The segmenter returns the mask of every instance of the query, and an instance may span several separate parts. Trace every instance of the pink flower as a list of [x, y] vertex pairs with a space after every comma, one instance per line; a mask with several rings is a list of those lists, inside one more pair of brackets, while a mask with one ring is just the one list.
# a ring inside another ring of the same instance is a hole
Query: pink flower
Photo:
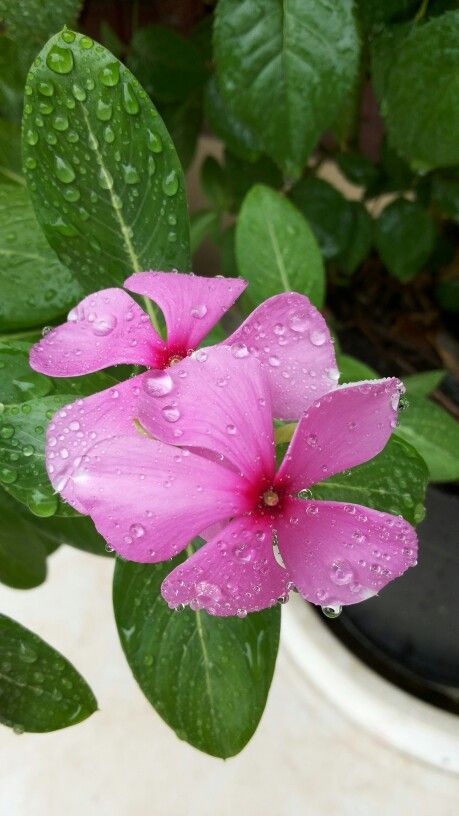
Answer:
[[[272, 407], [268, 369], [250, 355], [240, 357], [226, 346], [196, 351], [191, 357], [156, 375], [157, 389], [143, 388], [138, 398], [138, 417], [146, 435], [124, 435], [122, 427], [111, 439], [95, 440], [67, 477], [66, 488], [73, 501], [92, 517], [99, 532], [118, 553], [132, 561], [157, 562], [176, 556], [196, 535], [205, 534], [207, 543], [166, 578], [161, 591], [171, 607], [186, 604], [223, 616], [261, 610], [287, 595], [293, 584], [308, 601], [324, 606], [355, 603], [371, 596], [415, 563], [417, 543], [414, 529], [404, 519], [357, 505], [298, 498], [298, 493], [327, 477], [369, 460], [383, 449], [395, 424], [401, 383], [393, 378], [339, 387], [311, 404], [300, 420], [280, 469], [275, 471]], [[75, 403], [54, 419], [53, 437], [74, 446], [81, 420], [79, 403]], [[62, 455], [62, 443], [52, 444], [49, 436], [47, 452], [49, 469]], [[278, 563], [272, 546], [275, 535], [283, 563]]]
[[[68, 321], [47, 334], [30, 351], [30, 365], [36, 370], [54, 377], [69, 377], [82, 375], [122, 363], [147, 366], [150, 370], [78, 402], [78, 417], [70, 427], [60, 421], [67, 416], [68, 409], [58, 413], [48, 431], [47, 454], [48, 471], [52, 484], [76, 510], [83, 511], [69, 476], [86, 450], [96, 442], [122, 434], [136, 438], [138, 434], [133, 419], [138, 416], [137, 403], [142, 388], [156, 394], [169, 379], [161, 374], [193, 351], [247, 286], [242, 279], [208, 278], [176, 273], [146, 272], [134, 274], [125, 281], [126, 287], [155, 301], [163, 312], [167, 328], [167, 339], [163, 340], [153, 327], [148, 316], [123, 289], [105, 289], [87, 297], [69, 313]], [[305, 408], [317, 397], [336, 386], [338, 376], [333, 346], [324, 319], [304, 295], [285, 293], [262, 303], [226, 341], [235, 357], [242, 359], [250, 354], [257, 356], [268, 372], [275, 417], [296, 420]], [[57, 433], [64, 424], [64, 435]]]

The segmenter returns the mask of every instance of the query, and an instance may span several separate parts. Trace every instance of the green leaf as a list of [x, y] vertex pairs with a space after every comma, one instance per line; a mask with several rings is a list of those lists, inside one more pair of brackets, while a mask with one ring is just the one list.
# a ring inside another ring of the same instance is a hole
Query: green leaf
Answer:
[[142, 88], [129, 71], [105, 49], [82, 35], [64, 31], [48, 42], [31, 68], [27, 82], [31, 90], [24, 109], [23, 130], [23, 152], [27, 181], [38, 218], [50, 243], [64, 262], [90, 291], [105, 285], [122, 283], [131, 272], [153, 268], [167, 270], [176, 267], [185, 271], [190, 269], [189, 230], [183, 174], [174, 148], [163, 122]]
[[68, 518], [56, 515], [48, 518], [41, 518], [29, 514], [29, 520], [31, 525], [49, 551], [61, 545], [66, 544], [82, 551], [96, 555], [108, 557], [112, 555], [101, 535], [96, 530], [92, 521], [89, 517], [77, 515]]
[[427, 464], [430, 476], [433, 481], [451, 481], [459, 478], [459, 423], [452, 418], [448, 413], [430, 400], [409, 394], [409, 404], [407, 410], [400, 414], [399, 421], [396, 433], [415, 447]]
[[[25, 402], [21, 405], [6, 405], [0, 416], [0, 482], [9, 493], [29, 507], [36, 515], [44, 517], [53, 515], [58, 511], [59, 501], [48, 479], [44, 464], [44, 451], [45, 429], [53, 414], [65, 404], [73, 399], [67, 395], [53, 395]], [[66, 513], [66, 505], [60, 505], [62, 512]]]
[[410, 280], [423, 268], [434, 248], [436, 233], [434, 222], [426, 211], [416, 203], [400, 198], [386, 206], [375, 223], [375, 241], [380, 256], [390, 273], [403, 282]]
[[201, 166], [200, 172], [201, 176], [201, 186], [205, 195], [213, 206], [220, 210], [230, 209], [231, 203], [231, 195], [228, 186], [227, 176], [224, 169], [214, 156], [208, 155], [204, 160]]
[[459, 143], [457, 137], [459, 126], [459, 11], [451, 11], [411, 28], [408, 34], [398, 46], [384, 88], [381, 108], [386, 124], [390, 142], [412, 165], [422, 169], [445, 167], [459, 163]]
[[22, 113], [24, 86], [28, 65], [30, 61], [29, 48], [21, 48], [5, 36], [0, 35], [0, 116], [13, 121], [19, 120]]
[[26, 184], [22, 176], [20, 133], [20, 126], [14, 122], [0, 120], [0, 177], [4, 181], [6, 180]]
[[178, 736], [200, 750], [214, 756], [225, 758], [239, 753], [254, 733], [264, 709], [272, 678], [277, 654], [280, 624], [280, 608], [276, 607], [248, 616], [244, 619], [214, 617], [203, 611], [193, 611], [188, 608], [181, 611], [171, 611], [160, 595], [161, 583], [170, 570], [184, 559], [182, 555], [170, 562], [153, 565], [139, 564], [117, 560], [114, 577], [113, 596], [115, 616], [122, 647], [134, 676], [147, 699]]
[[0, 489], [0, 511], [1, 515], [0, 538], [0, 582], [16, 589], [29, 589], [39, 585], [46, 579], [46, 561], [47, 551], [41, 539], [23, 517], [19, 509], [20, 505], [8, 496], [4, 491]]
[[51, 379], [32, 370], [29, 365], [28, 358], [30, 344], [23, 341], [14, 341], [2, 340], [0, 344], [0, 403], [7, 405], [17, 404], [49, 394], [53, 385]]
[[14, 729], [16, 733], [29, 732], [49, 732], [79, 723], [96, 711], [98, 702], [84, 679], [62, 655], [35, 634], [7, 616], [0, 614], [0, 722]]
[[290, 195], [292, 200], [307, 220], [313, 232], [320, 247], [323, 257], [327, 260], [332, 259], [344, 251], [348, 243], [349, 232], [353, 220], [350, 204], [336, 188], [324, 180], [312, 176], [300, 180], [291, 188]]
[[202, 97], [199, 92], [195, 92], [182, 102], [161, 106], [161, 114], [174, 144], [183, 168], [187, 169], [193, 159], [202, 125]]
[[370, 30], [381, 25], [382, 23], [391, 22], [402, 19], [408, 15], [413, 13], [420, 5], [419, 0], [385, 0], [381, 2], [378, 0], [357, 0], [357, 12], [364, 28]]
[[193, 253], [198, 249], [202, 242], [208, 235], [212, 235], [218, 230], [219, 220], [219, 214], [213, 210], [204, 209], [192, 214], [190, 224], [191, 249]]
[[190, 39], [182, 36], [171, 29], [157, 25], [137, 29], [132, 39], [128, 63], [129, 67], [151, 97], [160, 102], [174, 102], [186, 100], [190, 93], [203, 85], [207, 77], [207, 71], [199, 51]]
[[262, 184], [274, 188], [281, 188], [283, 183], [282, 176], [277, 166], [266, 156], [261, 156], [254, 160], [250, 161], [246, 161], [235, 156], [228, 150], [225, 150], [225, 171], [227, 182], [231, 195], [231, 203], [230, 207], [231, 211], [237, 213], [241, 206], [244, 198], [254, 184]]
[[348, 202], [352, 218], [349, 227], [346, 245], [338, 257], [338, 262], [347, 274], [353, 274], [370, 253], [373, 241], [374, 228], [373, 227], [373, 221], [366, 207], [360, 202], [359, 201]]
[[265, 150], [288, 175], [298, 176], [323, 130], [333, 122], [337, 109], [351, 91], [358, 68], [359, 41], [351, 0], [335, 0], [334, 4], [323, 0], [267, 0], [261, 3], [250, 0], [219, 0], [216, 11], [214, 34], [214, 50], [220, 86], [234, 113], [243, 120], [256, 135]]
[[0, 286], [2, 294], [0, 305], [0, 331], [8, 331], [33, 326], [38, 326], [54, 321], [70, 309], [82, 296], [82, 292], [78, 284], [71, 274], [59, 261], [55, 254], [50, 248], [39, 227], [27, 192], [24, 188], [14, 185], [0, 185]]
[[11, 40], [39, 47], [57, 30], [66, 25], [73, 26], [81, 10], [82, 0], [61, 0], [57, 3], [53, 0], [13, 0], [0, 0], [0, 18], [4, 23], [7, 35]]
[[378, 378], [379, 375], [371, 368], [359, 360], [351, 356], [343, 354], [337, 356], [337, 365], [340, 372], [340, 379], [341, 383], [349, 383]]
[[250, 191], [243, 202], [236, 229], [236, 255], [240, 274], [250, 282], [250, 296], [258, 303], [273, 295], [283, 291], [295, 291], [307, 295], [316, 306], [320, 307], [323, 301], [325, 284], [323, 264], [319, 249], [313, 234], [304, 218], [294, 205], [282, 195], [263, 185], [256, 185]]
[[223, 141], [228, 148], [239, 158], [251, 161], [257, 158], [262, 151], [258, 140], [254, 134], [233, 112], [224, 98], [219, 89], [215, 76], [212, 76], [207, 84], [204, 97], [204, 108], [207, 121], [214, 134]]
[[371, 61], [371, 75], [373, 88], [381, 108], [384, 108], [384, 102], [389, 76], [395, 62], [398, 51], [407, 35], [413, 27], [409, 24], [401, 24], [382, 28], [378, 35], [372, 38], [370, 51]]
[[402, 439], [393, 436], [380, 454], [368, 462], [343, 473], [333, 476], [311, 489], [314, 498], [323, 500], [355, 503], [382, 511], [402, 516], [411, 524], [418, 524], [424, 516], [424, 498], [428, 477], [426, 465], [416, 449]]
[[443, 215], [453, 220], [459, 224], [459, 178], [445, 178], [438, 176], [432, 177], [431, 196], [431, 202]]
[[404, 383], [406, 387], [407, 396], [426, 397], [437, 388], [446, 375], [446, 371], [442, 370], [431, 370], [404, 377]]
[[336, 162], [343, 175], [352, 183], [359, 186], [367, 188], [373, 183], [379, 174], [377, 166], [362, 154], [353, 152], [339, 154], [336, 158]]

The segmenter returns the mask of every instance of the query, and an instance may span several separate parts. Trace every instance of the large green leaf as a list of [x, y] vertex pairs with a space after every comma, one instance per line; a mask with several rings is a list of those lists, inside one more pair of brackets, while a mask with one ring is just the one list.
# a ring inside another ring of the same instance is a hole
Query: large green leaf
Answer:
[[160, 715], [174, 730], [178, 736], [208, 754], [225, 758], [240, 752], [256, 730], [264, 709], [274, 669], [278, 646], [280, 623], [280, 607], [249, 615], [245, 619], [214, 617], [203, 611], [193, 611], [188, 608], [180, 611], [171, 611], [160, 595], [160, 584], [172, 568], [183, 560], [182, 556], [171, 562], [153, 565], [116, 561], [113, 594], [116, 621], [121, 643], [132, 671], [144, 694]]
[[406, 387], [406, 392], [408, 397], [426, 397], [439, 386], [446, 374], [446, 371], [439, 369], [414, 374], [404, 378], [404, 383]]
[[48, 732], [73, 725], [87, 718], [97, 709], [97, 702], [87, 683], [71, 664], [58, 652], [35, 634], [7, 616], [0, 614], [0, 722], [14, 729], [16, 733], [29, 732]]
[[107, 546], [105, 541], [95, 528], [91, 518], [78, 515], [67, 518], [57, 515], [47, 518], [40, 518], [31, 514], [24, 508], [23, 513], [28, 513], [27, 520], [46, 547], [49, 552], [61, 545], [66, 544], [87, 553], [103, 556], [111, 556], [112, 552]]
[[459, 479], [459, 423], [452, 418], [448, 413], [430, 400], [409, 394], [409, 407], [401, 414], [396, 433], [416, 448], [424, 459], [429, 469], [430, 478], [435, 481], [447, 481]]
[[436, 233], [434, 222], [427, 212], [419, 204], [403, 199], [397, 199], [384, 208], [375, 225], [375, 240], [378, 251], [389, 272], [403, 282], [408, 281], [420, 271], [433, 251]]
[[459, 11], [451, 11], [411, 28], [407, 36], [398, 44], [391, 67], [384, 85], [381, 107], [391, 144], [415, 166], [423, 169], [448, 166], [459, 163], [459, 143], [457, 136], [459, 125]]
[[207, 76], [207, 71], [199, 51], [190, 39], [184, 37], [171, 29], [156, 25], [137, 29], [131, 41], [128, 65], [148, 93], [156, 100], [164, 102], [184, 101], [190, 93], [204, 84]]
[[0, 331], [10, 330], [33, 326], [39, 326], [55, 320], [69, 310], [82, 296], [81, 288], [68, 270], [59, 261], [45, 239], [36, 220], [27, 191], [19, 186], [4, 183], [0, 188], [0, 285], [2, 296], [0, 304]]
[[82, 0], [34, 0], [0, 0], [0, 19], [4, 24], [8, 37], [13, 40], [26, 45], [37, 44], [39, 48], [47, 38], [57, 30], [66, 25], [73, 25], [79, 14], [82, 4]]
[[419, 453], [402, 439], [393, 436], [380, 454], [370, 461], [344, 473], [333, 476], [312, 488], [312, 494], [317, 499], [355, 503], [397, 515], [401, 515], [412, 524], [418, 524], [424, 516], [424, 496], [428, 478], [427, 468]]
[[39, 536], [23, 517], [20, 510], [20, 505], [8, 496], [4, 491], [0, 489], [0, 511], [1, 515], [0, 538], [0, 581], [8, 586], [20, 589], [28, 589], [40, 585], [46, 578], [46, 562], [47, 550]]
[[263, 185], [256, 185], [248, 193], [242, 205], [236, 231], [236, 254], [240, 274], [250, 282], [250, 296], [258, 303], [271, 296], [283, 291], [295, 291], [306, 294], [317, 307], [322, 305], [324, 294], [324, 274], [323, 263], [317, 243], [309, 226], [297, 208], [281, 194]]
[[220, 86], [232, 109], [253, 131], [265, 150], [288, 175], [298, 176], [323, 130], [333, 122], [337, 107], [344, 101], [351, 90], [357, 73], [359, 44], [351, 0], [292, 0], [288, 3], [283, 0], [222, 0], [217, 4], [214, 34], [214, 48]]
[[183, 174], [173, 145], [164, 124], [145, 92], [130, 72], [106, 50], [87, 37], [65, 30], [51, 39], [34, 62], [28, 77], [23, 123], [23, 152], [27, 181], [38, 218], [50, 243], [61, 259], [79, 278], [87, 291], [112, 283], [121, 283], [131, 272], [153, 268], [167, 270], [176, 267], [185, 271], [190, 269], [189, 230]]
[[51, 379], [32, 370], [29, 365], [28, 358], [30, 344], [24, 341], [4, 339], [0, 343], [0, 402], [4, 405], [15, 405], [39, 397], [48, 395], [52, 390], [53, 384]]
[[216, 136], [221, 139], [230, 150], [241, 159], [250, 161], [256, 159], [262, 151], [258, 139], [242, 121], [235, 116], [219, 89], [215, 76], [212, 76], [207, 84], [204, 97], [204, 108], [207, 121]]

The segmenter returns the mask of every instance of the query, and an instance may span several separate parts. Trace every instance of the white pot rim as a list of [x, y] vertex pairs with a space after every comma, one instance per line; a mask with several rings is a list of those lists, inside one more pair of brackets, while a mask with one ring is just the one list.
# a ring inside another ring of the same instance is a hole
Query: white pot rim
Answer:
[[297, 596], [293, 596], [283, 609], [282, 630], [283, 641], [293, 660], [328, 699], [348, 717], [361, 727], [394, 748], [428, 764], [459, 775], [459, 720], [457, 716], [437, 708], [405, 692], [381, 677], [350, 652], [328, 629], [317, 616], [312, 607]]

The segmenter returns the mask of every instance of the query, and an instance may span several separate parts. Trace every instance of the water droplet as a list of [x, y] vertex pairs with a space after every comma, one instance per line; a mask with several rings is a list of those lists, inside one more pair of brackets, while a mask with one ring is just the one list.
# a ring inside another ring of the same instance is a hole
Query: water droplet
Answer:
[[33, 146], [37, 144], [38, 140], [38, 132], [32, 129], [28, 129], [26, 133], [26, 140], [29, 145]]
[[143, 537], [145, 533], [145, 528], [140, 524], [132, 524], [129, 529], [129, 532], [133, 539], [137, 539]]
[[17, 473], [14, 469], [7, 467], [3, 467], [0, 471], [0, 480], [5, 484], [11, 484], [15, 482], [17, 478]]
[[129, 164], [127, 165], [123, 165], [123, 174], [125, 182], [130, 185], [139, 183], [139, 177], [138, 173], [136, 169], [133, 165]]
[[249, 351], [247, 347], [244, 343], [240, 342], [235, 342], [237, 343], [232, 344], [231, 349], [232, 354], [235, 358], [240, 359], [249, 356]]
[[289, 321], [289, 325], [292, 331], [299, 333], [304, 333], [307, 329], [309, 325], [309, 321], [306, 317], [298, 315], [293, 315]]
[[206, 305], [204, 304], [198, 304], [191, 308], [191, 316], [194, 318], [198, 319], [202, 319], [207, 314], [208, 310]]
[[104, 138], [106, 142], [106, 143], [111, 144], [113, 143], [115, 139], [115, 135], [113, 130], [111, 126], [109, 124], [104, 130]]
[[99, 186], [103, 189], [110, 190], [113, 186], [113, 179], [111, 175], [108, 170], [104, 167], [99, 168], [98, 180]]
[[165, 194], [169, 196], [173, 196], [177, 193], [179, 184], [177, 174], [175, 170], [172, 170], [164, 177], [162, 186]]
[[33, 455], [35, 451], [35, 448], [31, 445], [27, 445], [23, 447], [22, 452], [25, 457], [29, 457]]
[[227, 434], [234, 435], [237, 433], [237, 429], [235, 425], [233, 424], [228, 424], [226, 427]]
[[334, 619], [337, 618], [341, 613], [342, 609], [341, 605], [337, 604], [330, 604], [330, 605], [322, 607], [322, 612], [326, 618]]
[[133, 115], [138, 114], [140, 110], [140, 106], [131, 83], [125, 82], [122, 89], [123, 99], [123, 104], [124, 108], [128, 114]]
[[67, 201], [72, 202], [78, 201], [80, 197], [80, 193], [79, 190], [73, 187], [65, 189], [64, 193], [64, 197]]
[[315, 330], [310, 333], [310, 340], [313, 345], [319, 347], [323, 345], [326, 341], [326, 336], [323, 331]]
[[25, 663], [30, 664], [34, 663], [38, 658], [36, 651], [28, 644], [21, 641], [20, 643], [18, 656], [21, 661]]
[[162, 413], [167, 422], [174, 423], [179, 420], [181, 414], [179, 410], [175, 406], [171, 405], [167, 405], [162, 409]]
[[343, 560], [335, 560], [331, 566], [330, 577], [333, 583], [339, 586], [345, 585], [350, 583], [355, 580], [355, 576], [353, 568], [349, 561]]
[[50, 495], [42, 493], [39, 489], [33, 491], [32, 497], [28, 500], [28, 506], [32, 513], [40, 517], [50, 517], [56, 513], [58, 506], [58, 498], [55, 494]]
[[100, 72], [99, 75], [100, 82], [107, 87], [113, 87], [117, 85], [119, 81], [119, 63], [116, 61], [107, 64]]
[[55, 155], [55, 172], [58, 179], [63, 183], [71, 183], [75, 178], [75, 174], [73, 169], [69, 163], [62, 157]]
[[79, 44], [82, 49], [87, 50], [92, 48], [94, 44], [93, 40], [90, 37], [86, 36], [82, 36], [80, 40]]
[[268, 359], [269, 365], [273, 367], [279, 367], [280, 365], [280, 361], [278, 357], [274, 356], [270, 356]]
[[87, 96], [86, 92], [81, 86], [76, 83], [75, 82], [72, 86], [72, 92], [76, 99], [81, 102], [86, 100], [86, 96]]
[[49, 69], [59, 74], [67, 74], [71, 72], [74, 64], [72, 50], [55, 45], [53, 45], [46, 58], [46, 63]]
[[66, 29], [60, 34], [63, 40], [63, 41], [69, 44], [73, 42], [74, 42], [76, 36], [74, 32], [70, 30]]
[[307, 437], [306, 441], [309, 447], [315, 447], [317, 444], [318, 439], [316, 434], [309, 434]]
[[14, 427], [10, 425], [4, 425], [0, 430], [0, 436], [3, 440], [7, 440], [11, 439], [14, 435], [15, 431]]
[[110, 120], [112, 115], [112, 103], [99, 99], [96, 106], [96, 115], [99, 120], [105, 122]]
[[154, 159], [153, 156], [148, 156], [148, 173], [150, 177], [154, 175], [156, 168], [156, 164]]
[[208, 358], [208, 356], [207, 352], [203, 349], [198, 349], [193, 355], [194, 358], [200, 362], [206, 362]]
[[50, 101], [40, 101], [39, 104], [39, 111], [44, 115], [48, 115], [53, 112], [54, 108]]
[[32, 157], [28, 157], [25, 161], [25, 167], [30, 170], [32, 170], [36, 168], [37, 164], [36, 160]]
[[117, 324], [117, 318], [111, 314], [98, 317], [92, 322], [92, 329], [93, 333], [99, 336], [105, 336], [109, 334], [113, 331]]
[[38, 83], [38, 89], [39, 93], [47, 97], [51, 97], [54, 93], [54, 87], [52, 83], [47, 81], [43, 81]]
[[154, 397], [160, 397], [169, 394], [173, 389], [174, 384], [171, 376], [165, 371], [151, 371], [144, 381], [144, 390], [150, 395]]
[[158, 154], [162, 152], [163, 146], [160, 137], [154, 131], [147, 130], [147, 145], [151, 152]]
[[61, 132], [67, 130], [69, 124], [68, 119], [66, 115], [57, 114], [53, 120], [53, 127], [57, 130]]

